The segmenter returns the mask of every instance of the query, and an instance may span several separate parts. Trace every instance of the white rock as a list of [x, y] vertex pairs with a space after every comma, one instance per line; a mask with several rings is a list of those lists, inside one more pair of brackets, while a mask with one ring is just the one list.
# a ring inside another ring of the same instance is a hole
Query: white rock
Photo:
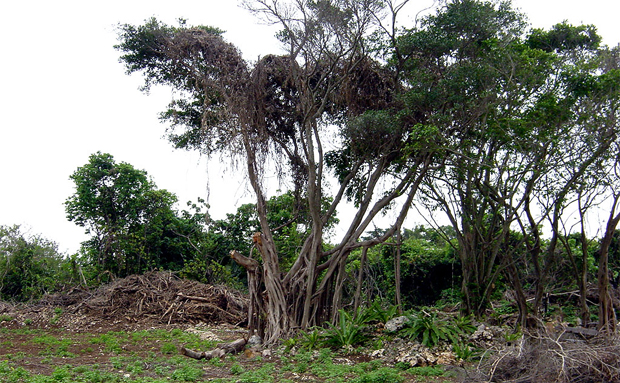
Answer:
[[409, 319], [405, 316], [400, 316], [389, 320], [385, 325], [385, 330], [389, 332], [395, 332], [401, 329], [405, 326], [405, 324], [409, 322]]
[[248, 339], [247, 344], [250, 346], [260, 346], [262, 343], [262, 338], [258, 335], [253, 335]]

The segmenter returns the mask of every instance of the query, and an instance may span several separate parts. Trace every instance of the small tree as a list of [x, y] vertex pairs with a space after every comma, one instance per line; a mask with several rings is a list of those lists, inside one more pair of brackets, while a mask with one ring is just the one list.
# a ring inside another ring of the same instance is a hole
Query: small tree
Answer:
[[87, 234], [91, 234], [91, 238], [83, 243], [83, 248], [92, 263], [100, 271], [107, 271], [117, 276], [124, 276], [160, 267], [171, 269], [179, 269], [183, 265], [185, 258], [195, 256], [196, 249], [191, 244], [197, 242], [203, 232], [204, 214], [180, 216], [172, 209], [177, 200], [175, 195], [165, 190], [158, 190], [145, 171], [135, 169], [132, 165], [125, 163], [116, 163], [111, 155], [98, 152], [90, 156], [88, 163], [78, 169], [70, 177], [75, 183], [75, 194], [68, 198], [65, 203], [68, 219], [85, 228]]

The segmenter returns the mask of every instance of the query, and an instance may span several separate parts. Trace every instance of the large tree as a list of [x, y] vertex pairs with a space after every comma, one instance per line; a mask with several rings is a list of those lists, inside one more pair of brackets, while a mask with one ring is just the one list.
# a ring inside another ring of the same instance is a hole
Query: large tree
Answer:
[[502, 270], [509, 269], [516, 273], [510, 253], [520, 246], [506, 246], [510, 239], [510, 230], [525, 197], [522, 185], [535, 170], [548, 133], [541, 113], [532, 112], [543, 108], [551, 90], [547, 80], [554, 74], [553, 55], [528, 46], [524, 41], [526, 23], [524, 16], [511, 9], [508, 2], [491, 3], [474, 1], [453, 1], [446, 4], [438, 12], [423, 19], [420, 27], [410, 30], [400, 38], [400, 52], [410, 56], [405, 67], [410, 87], [406, 94], [406, 107], [411, 110], [429, 110], [429, 121], [442, 141], [443, 155], [437, 159], [437, 165], [425, 178], [421, 201], [431, 210], [445, 213], [455, 230], [463, 273], [462, 290], [464, 312], [480, 315], [486, 310], [496, 279]]
[[[601, 75], [598, 63], [603, 55], [599, 49], [600, 39], [592, 26], [572, 26], [562, 22], [548, 31], [534, 30], [526, 34], [526, 18], [511, 8], [509, 2], [484, 2], [463, 0], [446, 3], [438, 12], [423, 19], [420, 27], [412, 29], [400, 37], [394, 57], [400, 61], [405, 57], [404, 69], [408, 86], [404, 99], [406, 108], [412, 111], [428, 110], [428, 123], [441, 139], [442, 155], [436, 158], [437, 164], [424, 180], [421, 200], [428, 208], [445, 213], [455, 229], [463, 271], [463, 307], [466, 312], [481, 315], [485, 312], [498, 277], [504, 273], [516, 292], [520, 314], [519, 323], [524, 325], [528, 309], [517, 263], [524, 244], [528, 247], [535, 272], [536, 308], [540, 303], [560, 234], [558, 226], [569, 205], [570, 197], [586, 186], [591, 189], [602, 176], [594, 174], [608, 155], [611, 145], [617, 138], [617, 128], [609, 117], [608, 104], [615, 101], [608, 88], [613, 74]], [[540, 224], [550, 222], [552, 237], [544, 255], [541, 246]], [[522, 235], [517, 238], [510, 231], [522, 227]]]
[[[162, 116], [172, 124], [170, 139], [178, 148], [198, 149], [209, 156], [218, 153], [243, 160], [249, 181], [256, 198], [256, 206], [261, 232], [253, 237], [261, 257], [258, 261], [233, 251], [234, 258], [244, 265], [252, 276], [250, 288], [254, 303], [249, 325], [265, 334], [267, 342], [273, 342], [297, 328], [306, 328], [335, 318], [340, 307], [347, 259], [353, 249], [385, 241], [399, 229], [410, 207], [422, 176], [429, 166], [432, 152], [426, 144], [432, 137], [421, 123], [424, 115], [397, 113], [398, 71], [388, 70], [371, 55], [368, 37], [375, 31], [395, 31], [378, 23], [385, 10], [395, 16], [402, 4], [372, 0], [334, 1], [300, 1], [259, 0], [245, 2], [249, 9], [281, 27], [280, 38], [287, 52], [280, 55], [266, 55], [255, 63], [246, 62], [234, 46], [224, 40], [220, 31], [211, 27], [168, 26], [152, 19], [142, 26], [121, 25], [119, 49], [128, 72], [143, 72], [147, 87], [153, 84], [172, 86], [179, 96]], [[268, 215], [266, 175], [274, 173], [308, 207], [308, 234], [289, 269], [282, 269]], [[327, 250], [324, 246], [324, 228], [335, 216], [337, 207], [348, 198], [357, 208], [341, 241]], [[358, 240], [375, 217], [393, 206], [399, 206], [392, 227], [380, 236], [363, 241]], [[332, 199], [327, 209], [322, 208], [327, 196]]]

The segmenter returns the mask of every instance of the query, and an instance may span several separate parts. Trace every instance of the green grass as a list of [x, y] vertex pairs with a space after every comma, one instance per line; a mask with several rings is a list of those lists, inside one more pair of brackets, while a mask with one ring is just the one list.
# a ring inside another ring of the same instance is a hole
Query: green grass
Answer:
[[[288, 383], [300, 381], [335, 383], [364, 383], [401, 382], [414, 377], [441, 376], [443, 369], [436, 368], [419, 369], [398, 367], [384, 367], [380, 361], [352, 364], [339, 360], [343, 358], [354, 358], [350, 351], [320, 346], [320, 342], [311, 341], [312, 347], [302, 347], [294, 353], [284, 347], [274, 351], [274, 358], [247, 358], [242, 354], [207, 361], [188, 358], [177, 353], [178, 347], [183, 346], [199, 350], [211, 349], [216, 342], [200, 340], [197, 335], [179, 330], [150, 330], [131, 332], [109, 332], [101, 334], [75, 334], [52, 330], [22, 330], [1, 331], [8, 336], [2, 344], [10, 345], [13, 335], [31, 345], [33, 350], [41, 350], [38, 355], [30, 355], [16, 348], [12, 354], [0, 355], [0, 382], [15, 383], [147, 383], [212, 381], [222, 383]], [[95, 359], [91, 364], [83, 362], [91, 357]], [[39, 370], [29, 370], [36, 365]]]

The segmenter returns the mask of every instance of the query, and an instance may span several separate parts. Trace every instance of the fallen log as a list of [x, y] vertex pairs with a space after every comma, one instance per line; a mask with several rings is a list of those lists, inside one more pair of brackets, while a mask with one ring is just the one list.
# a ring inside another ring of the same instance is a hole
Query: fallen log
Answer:
[[599, 333], [600, 332], [595, 329], [593, 329], [581, 327], [567, 327], [563, 330], [568, 333], [572, 333], [580, 335], [586, 337], [594, 337], [598, 335]]
[[180, 349], [181, 354], [191, 358], [198, 359], [204, 359], [209, 360], [215, 358], [220, 358], [228, 353], [235, 354], [244, 350], [247, 340], [242, 338], [243, 339], [238, 339], [232, 342], [218, 344], [215, 349], [210, 351], [200, 352], [191, 350], [184, 347]]

